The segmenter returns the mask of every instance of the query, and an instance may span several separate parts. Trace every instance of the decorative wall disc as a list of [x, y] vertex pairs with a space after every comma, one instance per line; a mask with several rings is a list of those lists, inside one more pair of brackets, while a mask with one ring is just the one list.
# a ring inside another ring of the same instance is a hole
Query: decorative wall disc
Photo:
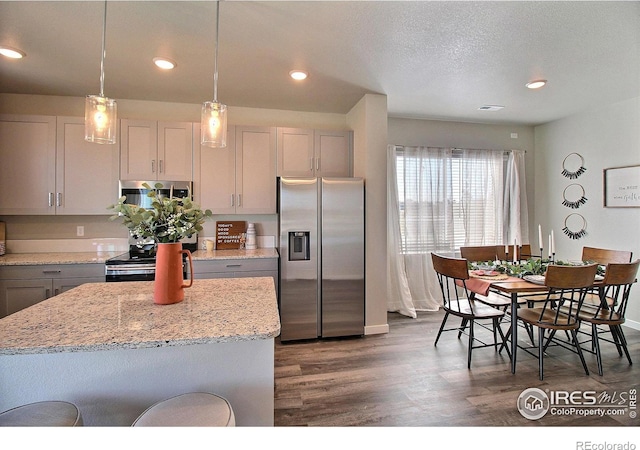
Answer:
[[571, 153], [564, 158], [562, 165], [563, 169], [562, 171], [562, 175], [570, 179], [577, 179], [580, 175], [586, 171], [586, 169], [584, 166], [584, 158], [580, 154], [576, 153]]
[[[576, 213], [572, 213], [565, 218], [563, 231], [566, 235], [572, 239], [580, 239], [586, 235], [586, 225], [587, 227], [586, 219], [581, 215]], [[578, 231], [574, 231], [568, 227], [575, 229], [579, 229]]]
[[[585, 191], [583, 186], [576, 183], [574, 183], [569, 185], [564, 189], [563, 194], [563, 200], [562, 204], [567, 207], [574, 209], [578, 209], [581, 205], [586, 203], [587, 199], [585, 196]], [[567, 199], [567, 190], [570, 198], [574, 198], [576, 200]]]

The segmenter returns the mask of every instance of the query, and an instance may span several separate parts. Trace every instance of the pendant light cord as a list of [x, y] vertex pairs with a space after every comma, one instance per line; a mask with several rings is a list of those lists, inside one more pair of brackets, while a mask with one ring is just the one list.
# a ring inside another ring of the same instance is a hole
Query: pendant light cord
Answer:
[[107, 0], [105, 0], [104, 5], [103, 25], [102, 44], [101, 66], [100, 79], [100, 97], [104, 97], [104, 62], [106, 54], [106, 26], [107, 4]]
[[218, 43], [219, 29], [220, 3], [218, 0], [216, 3], [216, 29], [215, 40], [214, 63], [214, 91], [213, 102], [218, 104], [217, 96], [217, 92], [218, 70], [217, 66], [218, 52]]

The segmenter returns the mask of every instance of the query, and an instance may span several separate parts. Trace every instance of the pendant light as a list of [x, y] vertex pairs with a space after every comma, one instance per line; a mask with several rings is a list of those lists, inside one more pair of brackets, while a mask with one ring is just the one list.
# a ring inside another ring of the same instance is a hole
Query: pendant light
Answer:
[[101, 62], [100, 73], [100, 91], [99, 95], [87, 95], [85, 101], [85, 140], [89, 142], [101, 144], [116, 144], [117, 120], [117, 106], [115, 100], [104, 97], [104, 61], [106, 53], [105, 47], [106, 39], [106, 25], [107, 1], [105, 0], [104, 7]]
[[214, 65], [213, 88], [214, 88], [213, 97], [213, 101], [207, 101], [202, 104], [201, 119], [201, 144], [213, 148], [225, 148], [227, 135], [227, 106], [217, 101], [217, 91], [218, 71], [217, 67], [218, 47], [220, 1], [216, 1], [216, 19], [215, 42]]

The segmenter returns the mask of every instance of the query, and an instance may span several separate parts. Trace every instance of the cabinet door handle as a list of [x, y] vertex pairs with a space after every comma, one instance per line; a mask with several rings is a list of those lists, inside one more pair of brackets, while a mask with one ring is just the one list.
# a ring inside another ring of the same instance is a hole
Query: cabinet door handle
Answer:
[[57, 296], [59, 294], [59, 290], [57, 289], [55, 289], [54, 292], [54, 296]]
[[56, 206], [59, 207], [61, 206], [61, 194], [59, 191], [56, 195]]
[[155, 159], [153, 160], [151, 160], [151, 169], [152, 173], [155, 173]]
[[229, 268], [238, 267], [242, 267], [242, 264], [227, 264], [226, 267]]
[[238, 202], [238, 207], [241, 207], [242, 205], [241, 198], [241, 194], [238, 194], [238, 200], [237, 204]]
[[159, 160], [159, 173], [163, 173], [163, 160]]
[[314, 158], [310, 158], [310, 171], [313, 172], [314, 164], [313, 165], [314, 161]]
[[45, 291], [45, 296], [46, 298], [50, 298], [51, 297], [50, 293], [51, 295], [51, 290], [47, 288]]
[[61, 270], [42, 270], [43, 274], [57, 274], [61, 273]]
[[53, 192], [49, 192], [48, 195], [48, 205], [49, 207], [53, 207], [53, 202], [54, 194]]
[[320, 158], [318, 158], [320, 157], [316, 158], [316, 170], [320, 170]]
[[231, 194], [230, 205], [231, 207], [235, 206], [234, 202], [235, 198], [234, 194]]

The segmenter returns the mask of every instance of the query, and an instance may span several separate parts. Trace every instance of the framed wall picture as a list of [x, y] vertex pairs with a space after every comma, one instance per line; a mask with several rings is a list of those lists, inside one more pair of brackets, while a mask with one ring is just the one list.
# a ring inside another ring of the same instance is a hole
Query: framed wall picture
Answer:
[[603, 170], [604, 201], [604, 207], [640, 207], [640, 165], [630, 166], [610, 168]]

